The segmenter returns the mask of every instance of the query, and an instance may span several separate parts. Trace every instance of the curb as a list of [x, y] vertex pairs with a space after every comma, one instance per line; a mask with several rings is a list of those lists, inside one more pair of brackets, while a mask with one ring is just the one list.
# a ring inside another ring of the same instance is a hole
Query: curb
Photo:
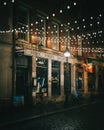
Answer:
[[59, 113], [71, 110], [78, 108], [80, 108], [86, 106], [90, 104], [95, 104], [96, 102], [97, 101], [93, 101], [93, 102], [79, 105], [70, 107], [71, 108], [64, 108], [60, 110], [58, 110], [51, 112], [41, 114], [37, 115], [24, 118], [13, 121], [8, 122], [4, 123], [2, 123], [1, 122], [0, 127], [2, 126], [13, 125], [11, 124], [21, 123], [25, 121], [26, 121], [39, 118], [46, 116], [48, 116]]

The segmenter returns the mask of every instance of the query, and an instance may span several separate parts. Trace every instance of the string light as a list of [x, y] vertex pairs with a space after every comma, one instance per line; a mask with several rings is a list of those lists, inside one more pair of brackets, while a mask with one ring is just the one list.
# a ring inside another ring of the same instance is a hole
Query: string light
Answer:
[[49, 19], [48, 15], [46, 18], [47, 19]]
[[[23, 33], [26, 33], [28, 29], [27, 29], [24, 31], [23, 32], [24, 28], [23, 26], [22, 28], [18, 28], [17, 31], [19, 31]], [[4, 31], [0, 31], [0, 33], [6, 33], [13, 32], [11, 30], [8, 30]], [[97, 34], [92, 37], [91, 33], [90, 35], [89, 33], [90, 38], [98, 37], [97, 36]], [[99, 35], [99, 37], [103, 36], [99, 33], [104, 33], [102, 31], [98, 31]], [[68, 5], [67, 4], [67, 9], [71, 9], [72, 8]], [[81, 24], [83, 28], [86, 28], [86, 25]], [[63, 13], [64, 9], [63, 11], [62, 9], [58, 12]], [[77, 29], [79, 30], [81, 27], [77, 26], [76, 29]], [[70, 27], [73, 32], [75, 29], [75, 28], [74, 28]], [[100, 13], [98, 17], [102, 17], [102, 13], [101, 15]], [[90, 23], [90, 27], [94, 26], [92, 25], [94, 24]], [[75, 3], [77, 2], [72, 3], [74, 4], [74, 6], [78, 5]], [[97, 24], [98, 26], [100, 23], [100, 21], [98, 21]], [[55, 13], [53, 13], [52, 16], [55, 17]], [[93, 17], [89, 18], [92, 20], [95, 18]], [[82, 19], [82, 22], [85, 22], [85, 19]], [[67, 24], [69, 27], [70, 23], [70, 22], [68, 22]], [[6, 1], [5, 3], [4, 1], [4, 5], [7, 5]], [[39, 31], [38, 27], [37, 29], [36, 27], [36, 31]], [[77, 23], [77, 20], [75, 20], [74, 23]], [[10, 1], [13, 3], [14, 3], [14, 0]], [[38, 21], [34, 22], [37, 24], [38, 24]], [[47, 19], [49, 19], [48, 15], [46, 18]], [[85, 34], [86, 39], [88, 39], [88, 36], [87, 38]], [[44, 22], [42, 19], [41, 22]], [[33, 26], [33, 25], [34, 24], [30, 25]], [[43, 27], [42, 30], [44, 29]], [[88, 44], [90, 43], [89, 41]], [[64, 25], [63, 23], [62, 25]], [[28, 28], [28, 26], [26, 27]], [[31, 31], [33, 31], [32, 29]], [[61, 31], [63, 31], [62, 29]], [[47, 33], [49, 33], [48, 31]], [[93, 41], [92, 43], [94, 43]], [[86, 21], [87, 21], [87, 20], [86, 19]], [[71, 22], [71, 24], [72, 24], [72, 23]], [[48, 27], [48, 29], [49, 29], [49, 28]], [[93, 30], [92, 29], [92, 31], [93, 31]], [[56, 31], [56, 33], [57, 33], [57, 32]], [[98, 41], [97, 42], [98, 44]], [[103, 41], [102, 42], [103, 44]]]
[[55, 13], [53, 13], [52, 16], [55, 17]]
[[60, 10], [60, 13], [62, 13], [62, 10]]
[[12, 3], [14, 3], [14, 0], [12, 0]]
[[86, 19], [82, 19], [83, 23], [85, 20]]
[[91, 17], [91, 21], [93, 18], [94, 17]]
[[7, 3], [5, 2], [2, 4], [7, 5]]
[[78, 5], [76, 4], [78, 3], [74, 2], [74, 6]]
[[68, 4], [67, 9], [70, 9], [70, 6]]

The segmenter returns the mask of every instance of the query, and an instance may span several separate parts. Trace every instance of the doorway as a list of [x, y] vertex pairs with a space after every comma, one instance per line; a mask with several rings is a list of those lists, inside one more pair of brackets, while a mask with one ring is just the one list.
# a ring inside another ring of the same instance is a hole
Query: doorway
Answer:
[[27, 104], [28, 102], [28, 69], [26, 68], [17, 68], [16, 73], [16, 95], [19, 96], [23, 96], [24, 98], [24, 104]]
[[31, 57], [22, 55], [23, 56], [17, 56], [16, 59], [17, 57], [16, 62], [16, 88], [15, 97], [16, 95], [19, 99], [20, 98], [22, 97], [23, 99], [24, 105], [30, 105], [31, 103], [31, 96], [32, 98], [31, 90], [31, 86], [30, 88], [31, 84], [31, 80], [30, 82], [31, 76]]

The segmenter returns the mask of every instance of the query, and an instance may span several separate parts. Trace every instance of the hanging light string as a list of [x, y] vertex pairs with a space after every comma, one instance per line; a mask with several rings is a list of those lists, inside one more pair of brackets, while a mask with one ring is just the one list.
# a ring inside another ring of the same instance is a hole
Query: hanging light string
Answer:
[[[102, 16], [103, 16], [101, 13], [96, 17], [91, 16], [89, 19], [90, 20], [83, 18], [81, 19], [82, 23], [80, 23], [80, 27], [78, 21], [80, 20], [78, 19], [74, 20], [74, 23], [72, 23], [69, 21], [66, 23], [62, 23], [60, 24], [64, 26], [66, 24], [70, 28], [69, 32], [72, 31], [74, 35], [76, 29], [77, 30], [78, 30], [80, 34], [81, 37], [82, 35], [83, 44], [90, 45], [91, 43], [91, 45], [96, 43], [99, 44], [103, 44], [101, 45], [102, 47], [104, 42], [103, 39], [99, 41], [97, 40], [96, 42], [94, 39], [96, 39], [97, 36], [99, 40], [100, 39], [101, 39], [104, 34], [104, 29], [101, 30], [100, 28], [102, 19], [103, 19]], [[15, 30], [16, 32], [25, 33], [23, 34], [29, 33], [29, 28], [27, 24], [25, 27], [17, 28], [10, 30], [12, 29], [8, 30], [0, 30], [0, 34], [11, 33]], [[57, 38], [50, 38], [52, 41], [55, 40], [59, 41], [59, 42], [64, 41], [66, 41], [68, 38], [71, 42], [71, 44], [77, 44], [77, 43], [71, 36], [70, 39], [68, 37], [64, 36], [64, 38], [61, 38], [61, 41], [60, 38], [56, 37]], [[104, 52], [103, 46], [102, 48], [95, 48], [95, 46], [93, 50], [93, 48], [89, 49], [90, 48], [85, 49], [87, 48], [82, 48], [82, 51], [93, 52], [100, 52], [100, 53]], [[49, 20], [50, 17], [54, 17], [58, 18], [57, 17], [56, 13], [52, 13], [52, 15], [51, 16], [47, 16], [46, 19], [47, 20]], [[34, 34], [34, 29], [32, 29], [32, 28], [34, 24], [35, 23], [31, 23], [31, 34]], [[80, 50], [80, 48], [72, 47], [69, 48], [72, 50], [76, 50], [74, 51]], [[69, 4], [67, 4], [66, 9], [69, 10], [73, 7]], [[87, 26], [89, 26], [89, 30], [93, 30], [88, 33], [88, 31], [83, 31], [84, 29], [86, 30]], [[39, 30], [37, 25], [37, 27], [35, 33], [35, 34], [39, 34], [41, 32], [37, 31]], [[62, 9], [60, 9], [59, 12], [60, 14], [64, 14], [64, 10]], [[42, 37], [39, 39], [45, 39], [43, 40], [49, 39], [49, 37]], [[95, 26], [99, 29], [95, 29], [97, 30], [95, 32], [94, 29], [91, 28]], [[75, 2], [73, 2], [73, 6], [76, 7], [77, 5], [77, 3]], [[6, 6], [7, 4], [8, 3], [4, 1], [3, 5]], [[86, 25], [86, 21], [90, 21], [88, 25]], [[13, 3], [16, 1], [12, 0], [9, 2]], [[38, 21], [34, 21], [38, 26]], [[75, 25], [75, 27], [71, 27], [71, 25]], [[42, 27], [43, 31], [45, 30]], [[49, 33], [47, 30], [47, 34]], [[61, 31], [63, 31], [62, 28]], [[92, 39], [93, 39], [93, 41], [91, 40]]]

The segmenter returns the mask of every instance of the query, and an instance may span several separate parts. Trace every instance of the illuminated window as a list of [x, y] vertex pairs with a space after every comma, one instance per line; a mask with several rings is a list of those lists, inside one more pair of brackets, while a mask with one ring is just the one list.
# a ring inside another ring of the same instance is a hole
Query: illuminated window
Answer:
[[46, 22], [44, 16], [38, 15], [37, 20], [36, 29], [37, 35], [39, 38], [39, 44], [41, 44], [45, 46], [45, 39], [44, 41], [45, 37], [45, 32], [44, 34], [45, 30], [45, 24]]

